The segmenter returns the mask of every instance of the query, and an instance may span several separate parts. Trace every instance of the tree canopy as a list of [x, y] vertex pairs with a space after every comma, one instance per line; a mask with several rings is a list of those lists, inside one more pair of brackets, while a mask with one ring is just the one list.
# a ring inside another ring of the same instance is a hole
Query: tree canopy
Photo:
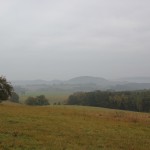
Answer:
[[41, 96], [33, 97], [29, 97], [25, 100], [25, 104], [30, 105], [49, 105], [49, 103], [45, 96], [43, 95], [39, 95]]
[[103, 107], [117, 109], [129, 110], [133, 111], [137, 111], [150, 112], [150, 90], [145, 90], [141, 91], [131, 91], [115, 92], [103, 91], [85, 92], [78, 92], [71, 95], [69, 97], [67, 101], [67, 104], [72, 105], [81, 105], [90, 106]]
[[0, 76], [0, 101], [6, 100], [11, 96], [13, 91], [13, 87], [10, 82], [8, 82], [6, 78], [4, 76]]
[[12, 94], [9, 100], [12, 102], [19, 103], [19, 95], [17, 93], [13, 92], [12, 93]]

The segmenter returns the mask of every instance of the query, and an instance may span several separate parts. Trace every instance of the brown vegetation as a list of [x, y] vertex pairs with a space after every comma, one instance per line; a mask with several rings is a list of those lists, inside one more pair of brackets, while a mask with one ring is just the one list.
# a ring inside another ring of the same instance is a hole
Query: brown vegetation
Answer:
[[0, 149], [43, 149], [47, 150], [51, 149], [56, 150], [74, 149], [83, 150], [97, 150], [101, 149], [106, 150], [118, 150], [122, 149], [124, 150], [128, 149], [137, 150], [146, 150], [150, 145], [149, 141], [150, 137], [150, 113], [141, 113], [121, 111], [108, 109], [88, 107], [84, 107], [78, 106], [79, 107], [67, 106], [48, 106], [36, 107], [32, 106], [16, 105], [0, 104], [0, 145]]

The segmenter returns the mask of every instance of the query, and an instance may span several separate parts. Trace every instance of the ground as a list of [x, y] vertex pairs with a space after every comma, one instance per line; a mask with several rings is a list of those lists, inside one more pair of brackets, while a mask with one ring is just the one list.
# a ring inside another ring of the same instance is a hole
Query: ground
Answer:
[[21, 105], [17, 104], [17, 105], [9, 103], [2, 103], [0, 106], [0, 149], [4, 150], [11, 149], [19, 150], [23, 149], [50, 150], [100, 150], [98, 149], [107, 150], [130, 150], [147, 150], [150, 146], [150, 113], [142, 113], [108, 109], [100, 108], [89, 107], [75, 106], [45, 106], [39, 107]]

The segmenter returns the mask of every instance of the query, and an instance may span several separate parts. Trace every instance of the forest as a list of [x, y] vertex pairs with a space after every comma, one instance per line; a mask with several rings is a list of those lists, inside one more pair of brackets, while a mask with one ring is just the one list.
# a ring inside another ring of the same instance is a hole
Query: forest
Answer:
[[67, 103], [69, 105], [78, 105], [89, 106], [102, 107], [116, 109], [126, 110], [135, 111], [146, 112], [150, 112], [150, 90], [143, 90], [139, 91], [124, 91], [120, 92], [104, 91], [83, 92], [77, 92], [69, 96]]

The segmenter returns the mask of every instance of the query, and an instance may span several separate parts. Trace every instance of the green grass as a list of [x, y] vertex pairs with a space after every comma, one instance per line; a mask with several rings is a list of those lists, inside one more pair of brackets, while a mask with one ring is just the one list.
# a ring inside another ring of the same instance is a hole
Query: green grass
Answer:
[[56, 106], [36, 107], [21, 105], [13, 105], [9, 104], [0, 104], [0, 149], [9, 150], [9, 149], [22, 150], [32, 149], [41, 150], [106, 150], [147, 150], [150, 146], [150, 113], [143, 113], [131, 112], [115, 110], [99, 108], [88, 107], [74, 106]]

